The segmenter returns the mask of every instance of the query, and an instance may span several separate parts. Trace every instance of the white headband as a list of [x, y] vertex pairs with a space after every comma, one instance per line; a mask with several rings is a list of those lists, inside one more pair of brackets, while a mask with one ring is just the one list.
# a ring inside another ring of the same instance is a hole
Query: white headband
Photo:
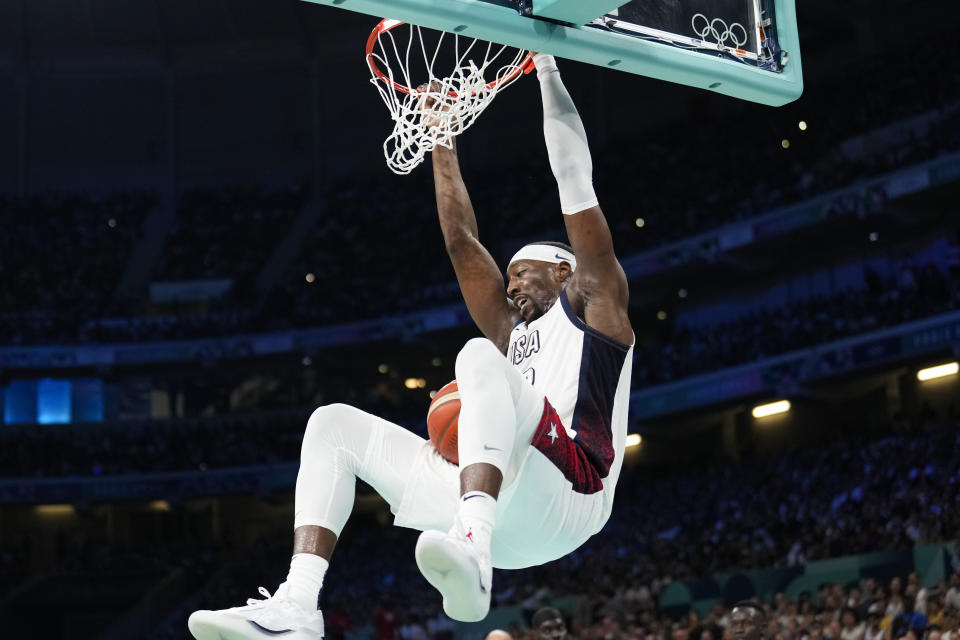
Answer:
[[576, 259], [572, 253], [562, 248], [550, 245], [540, 244], [528, 244], [515, 253], [509, 262], [508, 267], [519, 260], [534, 260], [557, 264], [561, 262], [566, 262], [570, 264], [571, 272], [576, 271]]

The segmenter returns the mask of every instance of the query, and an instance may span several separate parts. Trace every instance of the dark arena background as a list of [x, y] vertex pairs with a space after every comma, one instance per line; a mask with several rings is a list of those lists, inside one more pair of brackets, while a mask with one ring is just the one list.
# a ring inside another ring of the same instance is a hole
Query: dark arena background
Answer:
[[[405, 178], [388, 172], [380, 149], [392, 125], [368, 78], [362, 47], [375, 19], [293, 0], [0, 0], [0, 628], [2, 638], [186, 639], [190, 611], [238, 606], [284, 580], [291, 551], [294, 487], [305, 420], [320, 404], [348, 403], [425, 434], [429, 395], [454, 377], [454, 356], [476, 332], [463, 305], [437, 223], [429, 161]], [[416, 531], [394, 528], [387, 504], [363, 484], [319, 599], [330, 639], [480, 638], [496, 627], [528, 639], [531, 613], [543, 605], [558, 607], [575, 639], [731, 640], [730, 606], [754, 598], [768, 609], [765, 640], [956, 640], [960, 631], [960, 424], [956, 362], [960, 353], [960, 48], [942, 2], [799, 1], [805, 88], [802, 98], [779, 109], [563, 60], [559, 64], [590, 135], [598, 193], [631, 287], [630, 311], [636, 336], [629, 447], [612, 518], [601, 533], [563, 560], [528, 570], [494, 572], [494, 610], [483, 624], [454, 625], [413, 562]], [[543, 139], [537, 82], [530, 76], [507, 90], [459, 141], [463, 173], [477, 211], [481, 239], [501, 266], [527, 240], [566, 239]]]

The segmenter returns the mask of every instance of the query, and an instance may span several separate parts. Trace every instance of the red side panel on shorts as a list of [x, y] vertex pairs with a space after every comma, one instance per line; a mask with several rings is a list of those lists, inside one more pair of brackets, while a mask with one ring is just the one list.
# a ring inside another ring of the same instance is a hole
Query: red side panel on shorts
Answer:
[[601, 475], [591, 462], [585, 451], [569, 437], [557, 413], [550, 403], [545, 399], [545, 408], [531, 444], [552, 462], [563, 474], [566, 479], [572, 483], [574, 491], [585, 494], [592, 494], [603, 490]]

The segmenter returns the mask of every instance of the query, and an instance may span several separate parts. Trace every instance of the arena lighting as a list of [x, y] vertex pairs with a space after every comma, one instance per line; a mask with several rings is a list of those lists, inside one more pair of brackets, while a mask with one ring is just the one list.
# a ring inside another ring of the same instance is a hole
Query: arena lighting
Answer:
[[640, 445], [642, 441], [641, 435], [637, 433], [628, 434], [626, 440], [626, 447], [628, 448], [635, 447]]
[[149, 503], [149, 509], [156, 511], [170, 511], [171, 507], [169, 503], [165, 500], [159, 499], [161, 500], [155, 500]]
[[788, 412], [791, 406], [790, 402], [787, 400], [781, 400], [776, 402], [755, 406], [752, 410], [752, 414], [754, 418], [761, 418]]
[[37, 514], [43, 516], [60, 516], [71, 515], [75, 513], [73, 505], [69, 504], [45, 504], [41, 505], [37, 505], [35, 508]]
[[948, 363], [922, 369], [917, 372], [917, 379], [920, 381], [926, 381], [952, 375], [956, 375], [960, 369], [960, 363], [955, 361]]
[[426, 382], [424, 378], [407, 378], [404, 382], [404, 386], [408, 389], [414, 389], [423, 388], [426, 386]]
[[802, 131], [806, 131], [808, 127], [807, 128], [807, 124], [805, 121], [801, 120], [798, 124], [798, 128]]

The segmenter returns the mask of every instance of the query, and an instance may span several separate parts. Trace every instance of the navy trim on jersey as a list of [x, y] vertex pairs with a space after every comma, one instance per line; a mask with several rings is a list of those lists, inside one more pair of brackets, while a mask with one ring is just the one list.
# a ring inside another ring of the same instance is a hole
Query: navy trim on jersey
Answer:
[[573, 310], [565, 288], [559, 295], [560, 305], [572, 325], [583, 333], [577, 396], [570, 427], [577, 435], [571, 440], [556, 411], [546, 398], [544, 410], [531, 444], [558, 468], [577, 493], [592, 494], [603, 490], [602, 480], [608, 476], [616, 455], [613, 440], [612, 423], [614, 403], [627, 355], [632, 348], [587, 325]]
[[612, 413], [616, 393], [627, 352], [598, 332], [585, 332], [578, 386], [578, 395], [573, 414], [571, 427], [577, 434], [574, 440], [583, 450], [602, 478], [606, 478], [615, 456], [612, 428]]
[[610, 343], [614, 346], [622, 350], [626, 353], [631, 347], [609, 336], [586, 324], [573, 310], [567, 295], [566, 288], [564, 288], [559, 296], [559, 300], [569, 320], [577, 327], [588, 334]]
[[572, 489], [577, 493], [592, 494], [603, 490], [602, 478], [607, 478], [615, 457], [612, 428], [612, 414], [616, 394], [627, 355], [631, 348], [590, 327], [573, 312], [565, 289], [559, 296], [561, 305], [568, 319], [575, 328], [583, 332], [583, 342], [581, 354], [577, 397], [570, 427], [577, 433], [572, 441], [560, 423], [560, 419], [549, 401], [545, 399], [545, 409], [531, 444], [552, 462], [572, 485]]

